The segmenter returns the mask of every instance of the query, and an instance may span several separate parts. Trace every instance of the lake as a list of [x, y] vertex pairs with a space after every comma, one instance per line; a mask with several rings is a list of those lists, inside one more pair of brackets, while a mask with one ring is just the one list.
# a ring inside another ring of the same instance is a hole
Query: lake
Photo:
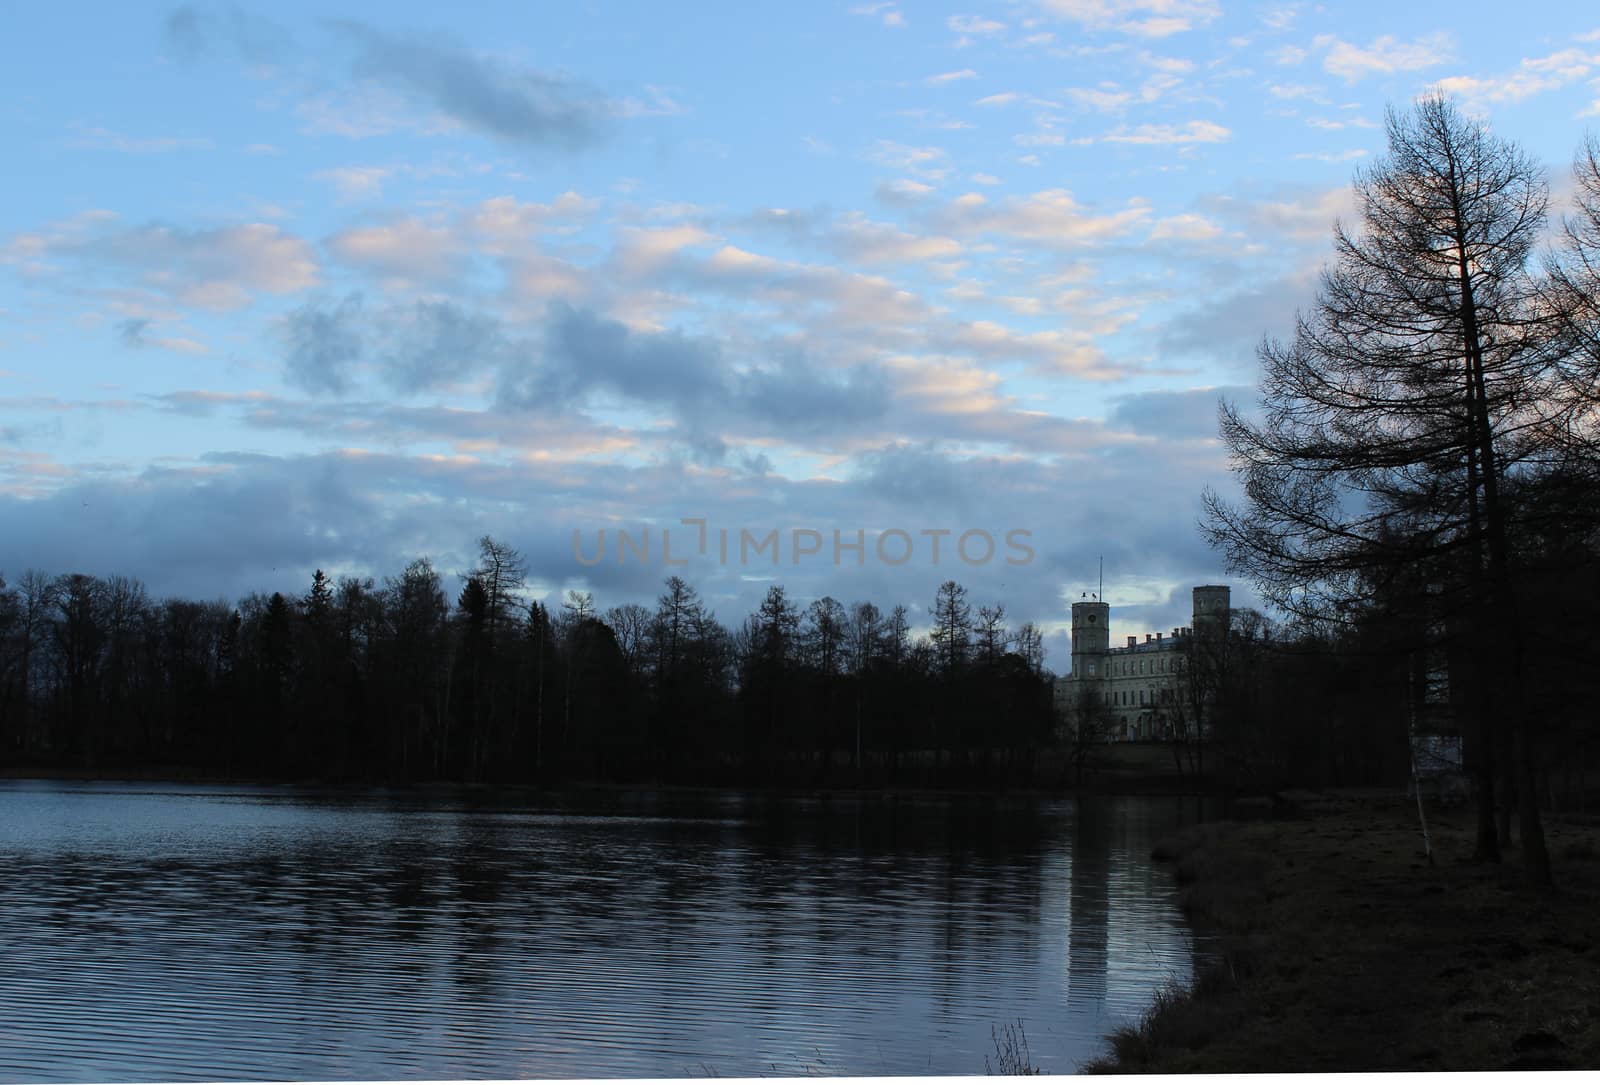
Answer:
[[290, 788], [0, 781], [0, 1081], [979, 1074], [995, 1059], [994, 1029], [1021, 1022], [1035, 1065], [1064, 1074], [1099, 1052], [1111, 1027], [1137, 1017], [1163, 983], [1191, 976], [1195, 942], [1177, 913], [1172, 872], [1148, 861], [1152, 841], [1198, 814], [1193, 798], [774, 797], [748, 794], [608, 793], [513, 798], [399, 791], [324, 794]]

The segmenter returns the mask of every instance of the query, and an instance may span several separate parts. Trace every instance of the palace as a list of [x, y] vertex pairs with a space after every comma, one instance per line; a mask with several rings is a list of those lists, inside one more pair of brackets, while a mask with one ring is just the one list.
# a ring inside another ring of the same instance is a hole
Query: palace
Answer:
[[1180, 678], [1201, 639], [1225, 637], [1230, 615], [1230, 588], [1224, 585], [1204, 585], [1193, 588], [1193, 626], [1174, 628], [1170, 635], [1146, 633], [1142, 642], [1130, 634], [1124, 646], [1112, 647], [1109, 625], [1109, 604], [1094, 598], [1072, 603], [1071, 673], [1054, 681], [1054, 700], [1057, 718], [1065, 722], [1092, 710], [1110, 742], [1168, 737], [1181, 707]]

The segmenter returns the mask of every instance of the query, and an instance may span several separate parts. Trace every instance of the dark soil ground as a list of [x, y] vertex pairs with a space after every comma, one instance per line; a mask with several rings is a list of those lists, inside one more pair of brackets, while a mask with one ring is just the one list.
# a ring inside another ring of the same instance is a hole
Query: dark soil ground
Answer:
[[1157, 857], [1177, 863], [1186, 909], [1217, 951], [1190, 990], [1165, 992], [1140, 1024], [1112, 1036], [1112, 1054], [1085, 1068], [1093, 1071], [1151, 1073], [1326, 1072], [1600, 1068], [1600, 815], [1550, 815], [1545, 826], [1557, 883], [1553, 892], [1526, 888], [1514, 846], [1499, 866], [1471, 862], [1473, 814], [1469, 805], [1428, 806], [1435, 861], [1425, 860], [1415, 802], [1392, 794], [1299, 793], [1269, 819], [1200, 825], [1157, 847]]

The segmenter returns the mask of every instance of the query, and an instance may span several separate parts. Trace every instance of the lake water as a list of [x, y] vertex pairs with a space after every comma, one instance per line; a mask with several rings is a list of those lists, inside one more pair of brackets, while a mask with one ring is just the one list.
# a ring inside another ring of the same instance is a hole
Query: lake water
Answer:
[[1194, 943], [1176, 911], [1171, 873], [1147, 861], [1152, 840], [1196, 815], [1194, 799], [778, 799], [751, 795], [626, 794], [502, 801], [400, 792], [331, 795], [276, 788], [0, 781], [0, 1081], [981, 1074], [996, 1054], [991, 1030], [1021, 1021], [1036, 1066], [1062, 1074], [1101, 1051], [1107, 1030], [1138, 1015], [1161, 984], [1190, 977]]

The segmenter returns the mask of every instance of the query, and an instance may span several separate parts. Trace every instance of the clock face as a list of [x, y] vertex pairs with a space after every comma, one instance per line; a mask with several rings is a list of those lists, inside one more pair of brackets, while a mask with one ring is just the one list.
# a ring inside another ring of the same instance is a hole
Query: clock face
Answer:
[[1096, 623], [1097, 619], [1097, 615], [1091, 612], [1087, 617], [1087, 621], [1092, 624]]

